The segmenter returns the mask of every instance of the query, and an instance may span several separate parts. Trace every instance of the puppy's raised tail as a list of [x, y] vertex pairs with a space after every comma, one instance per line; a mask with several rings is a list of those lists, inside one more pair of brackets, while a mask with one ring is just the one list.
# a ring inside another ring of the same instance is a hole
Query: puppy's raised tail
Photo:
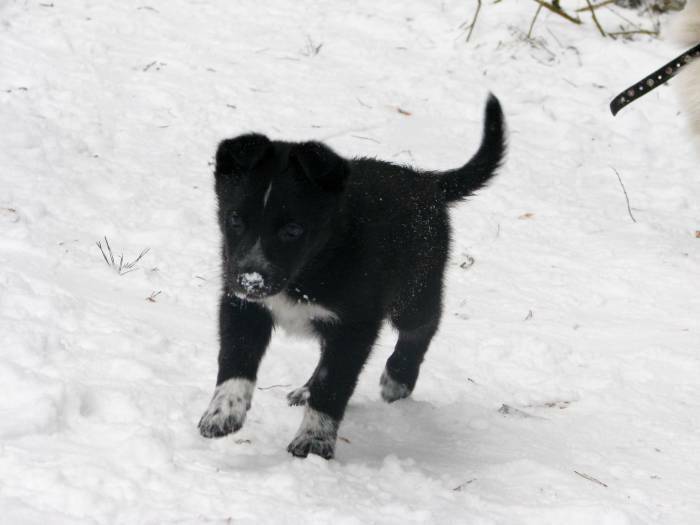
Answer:
[[505, 125], [504, 116], [499, 101], [494, 95], [490, 93], [485, 110], [485, 119], [481, 144], [475, 155], [462, 167], [442, 173], [440, 177], [439, 185], [444, 193], [447, 202], [455, 202], [467, 197], [477, 190], [485, 186], [494, 175], [503, 162], [506, 151]]

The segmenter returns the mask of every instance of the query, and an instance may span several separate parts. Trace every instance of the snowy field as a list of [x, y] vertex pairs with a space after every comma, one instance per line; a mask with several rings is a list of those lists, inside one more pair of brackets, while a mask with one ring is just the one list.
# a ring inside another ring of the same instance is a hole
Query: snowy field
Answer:
[[[533, 29], [534, 43], [524, 40], [537, 5], [523, 0], [485, 2], [469, 44], [462, 23], [472, 19], [475, 1], [136, 1], [4, 0], [0, 8], [0, 523], [483, 524], [691, 524], [700, 522], [700, 238], [700, 177], [674, 90], [665, 85], [613, 118], [606, 107], [614, 95], [682, 51], [662, 38], [625, 42], [601, 38], [588, 17], [580, 28], [544, 10]], [[387, 328], [362, 376], [343, 423], [335, 461], [293, 459], [285, 450], [299, 423], [303, 409], [286, 407], [285, 393], [306, 380], [318, 357], [315, 343], [276, 334], [264, 362], [246, 425], [238, 434], [214, 441], [201, 438], [195, 425], [210, 400], [216, 372], [216, 309], [220, 283], [211, 158], [219, 139], [254, 129], [285, 140], [321, 139], [345, 155], [369, 155], [432, 170], [456, 167], [472, 155], [480, 139], [482, 110], [488, 90], [501, 97], [510, 131], [509, 161], [493, 185], [453, 211], [455, 240], [448, 273], [445, 314], [412, 399], [388, 405], [380, 401], [378, 379], [396, 337]], [[106, 265], [95, 243], [104, 237], [129, 261], [150, 247], [134, 271], [120, 276]], [[614, 29], [622, 20], [603, 8], [600, 21]], [[614, 167], [629, 194], [633, 223]], [[586, 3], [562, 2], [572, 10]]]

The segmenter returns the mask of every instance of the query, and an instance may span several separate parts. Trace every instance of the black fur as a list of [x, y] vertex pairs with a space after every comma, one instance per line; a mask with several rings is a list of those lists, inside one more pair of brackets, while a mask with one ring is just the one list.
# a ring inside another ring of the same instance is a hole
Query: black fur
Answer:
[[[290, 398], [292, 404], [306, 403], [313, 422], [322, 419], [324, 431], [307, 427], [301, 430], [288, 450], [302, 457], [310, 452], [332, 458], [335, 432], [384, 319], [388, 319], [399, 332], [398, 342], [381, 379], [383, 398], [390, 402], [410, 394], [416, 383], [421, 363], [441, 318], [443, 275], [451, 239], [447, 204], [463, 199], [485, 185], [502, 162], [505, 153], [504, 120], [498, 100], [492, 95], [487, 102], [483, 138], [479, 150], [464, 167], [444, 173], [423, 172], [373, 159], [344, 159], [325, 146], [315, 142], [295, 143], [272, 141], [257, 133], [223, 141], [217, 150], [215, 176], [223, 245], [224, 292], [221, 299], [219, 372], [217, 386], [233, 378], [253, 381], [277, 319], [272, 300], [286, 295], [288, 307], [309, 315], [310, 332], [321, 340], [320, 362], [305, 387]], [[204, 416], [199, 428], [206, 437], [220, 436], [240, 427], [242, 421], [215, 427]], [[317, 316], [313, 307], [321, 307], [331, 314]]]

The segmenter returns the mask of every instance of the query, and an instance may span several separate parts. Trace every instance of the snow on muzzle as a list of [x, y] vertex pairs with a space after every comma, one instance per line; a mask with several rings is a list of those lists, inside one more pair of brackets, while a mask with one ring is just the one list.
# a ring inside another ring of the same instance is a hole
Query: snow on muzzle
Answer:
[[257, 272], [246, 272], [239, 275], [237, 279], [238, 284], [247, 296], [253, 298], [266, 296], [269, 293], [270, 287], [266, 282], [264, 276]]

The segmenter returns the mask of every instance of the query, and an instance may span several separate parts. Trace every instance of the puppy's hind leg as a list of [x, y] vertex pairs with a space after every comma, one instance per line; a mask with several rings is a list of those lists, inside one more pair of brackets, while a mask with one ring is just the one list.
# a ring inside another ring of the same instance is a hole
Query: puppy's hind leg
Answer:
[[[398, 304], [402, 305], [391, 316], [392, 324], [399, 330], [399, 337], [393, 353], [388, 359], [380, 380], [381, 396], [388, 403], [407, 397], [412, 393], [418, 377], [421, 364], [439, 324], [442, 307], [442, 271], [433, 271], [431, 279], [423, 283], [423, 287], [416, 287], [406, 293], [410, 300]], [[420, 288], [422, 293], [416, 293], [415, 288]]]
[[293, 390], [287, 393], [287, 401], [289, 406], [302, 406], [306, 404], [310, 395], [309, 385], [313, 379], [313, 375], [304, 385]]
[[306, 404], [310, 396], [310, 386], [314, 380], [318, 372], [320, 365], [320, 360], [311, 376], [304, 385], [291, 391], [287, 395], [287, 401], [289, 406], [302, 406]]
[[409, 396], [414, 388], [419, 374], [420, 366], [427, 351], [431, 340], [437, 328], [437, 321], [409, 330], [399, 330], [399, 338], [394, 351], [387, 361], [385, 368], [380, 379], [381, 395], [386, 402], [390, 403]]

